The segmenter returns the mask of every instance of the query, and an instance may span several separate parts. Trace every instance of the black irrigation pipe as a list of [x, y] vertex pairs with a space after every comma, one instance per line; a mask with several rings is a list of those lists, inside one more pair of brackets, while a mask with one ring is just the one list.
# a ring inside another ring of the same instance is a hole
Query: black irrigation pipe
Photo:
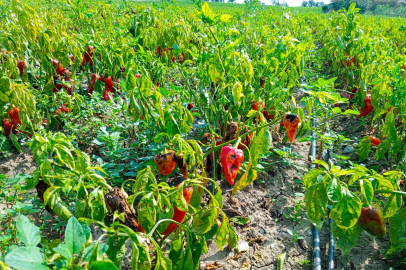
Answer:
[[[313, 248], [314, 252], [313, 257], [313, 270], [321, 270], [321, 262], [320, 239], [319, 229], [315, 226], [313, 226]], [[334, 239], [332, 233], [331, 226], [334, 221], [328, 218], [329, 232], [329, 238], [328, 261], [328, 270], [334, 270]], [[313, 161], [316, 157], [316, 149], [317, 139], [315, 130], [316, 128], [316, 116], [313, 116], [312, 121], [312, 128], [313, 126], [312, 137], [313, 139], [311, 143], [310, 153], [310, 157], [311, 157]], [[327, 153], [329, 161], [333, 163], [333, 149], [331, 143]], [[311, 170], [316, 166], [313, 164], [311, 164]], [[315, 111], [313, 106], [312, 112], [314, 115]]]

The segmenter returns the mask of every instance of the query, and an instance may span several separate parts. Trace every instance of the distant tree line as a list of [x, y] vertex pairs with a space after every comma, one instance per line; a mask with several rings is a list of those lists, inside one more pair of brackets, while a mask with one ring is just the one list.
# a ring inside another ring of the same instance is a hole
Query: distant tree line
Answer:
[[308, 1], [303, 1], [302, 3], [302, 7], [321, 7], [325, 5], [324, 2], [315, 2], [314, 0], [310, 0]]
[[[393, 11], [397, 9], [402, 11], [406, 6], [406, 2], [397, 0], [332, 0], [332, 3], [329, 4], [322, 7], [323, 12], [327, 12], [340, 10], [340, 9], [344, 8], [348, 9], [352, 2], [356, 2], [357, 8], [360, 8], [360, 13], [366, 13], [377, 14], [374, 12], [376, 9], [380, 10], [384, 7]], [[386, 15], [385, 13], [380, 15]]]

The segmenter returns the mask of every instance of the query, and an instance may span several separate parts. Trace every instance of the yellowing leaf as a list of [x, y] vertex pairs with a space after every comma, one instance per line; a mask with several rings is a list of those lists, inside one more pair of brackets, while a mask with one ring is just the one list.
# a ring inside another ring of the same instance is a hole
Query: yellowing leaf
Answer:
[[231, 16], [227, 14], [224, 14], [220, 16], [220, 21], [223, 22], [228, 22], [230, 20]]

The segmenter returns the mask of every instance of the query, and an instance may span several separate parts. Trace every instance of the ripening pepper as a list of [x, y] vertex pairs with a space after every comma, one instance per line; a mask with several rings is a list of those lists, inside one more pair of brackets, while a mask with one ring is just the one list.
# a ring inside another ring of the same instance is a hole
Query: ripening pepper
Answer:
[[365, 207], [361, 209], [361, 214], [358, 220], [358, 225], [364, 229], [367, 232], [372, 235], [379, 237], [383, 237], [386, 233], [386, 227], [385, 220], [383, 216], [383, 212], [382, 209], [379, 204], [375, 203], [373, 203], [373, 205], [369, 207]]
[[221, 149], [221, 153], [220, 156], [226, 180], [231, 184], [229, 185], [233, 185], [234, 183], [235, 178], [244, 159], [244, 154], [243, 150], [234, 148], [233, 146], [229, 145], [230, 146], [225, 146]]
[[178, 167], [180, 171], [184, 176], [187, 180], [188, 174], [188, 165], [185, 161], [184, 163], [184, 155], [182, 154], [178, 155], [175, 155], [175, 160], [176, 164]]
[[176, 164], [175, 157], [175, 151], [171, 150], [169, 150], [165, 153], [162, 153], [157, 155], [154, 157], [154, 161], [156, 164], [161, 175], [169, 175], [174, 169]]
[[[186, 211], [180, 211], [177, 207], [173, 207], [174, 209], [174, 214], [172, 218], [173, 220], [178, 222], [181, 223], [185, 217], [186, 215]], [[189, 206], [189, 203], [193, 194], [193, 187], [188, 187], [184, 189], [183, 190], [183, 197], [184, 197], [186, 201], [188, 206]], [[178, 226], [178, 225], [172, 222], [171, 222], [168, 227], [162, 234], [163, 235], [169, 234], [170, 233], [175, 230]], [[179, 188], [179, 185], [176, 187]]]
[[54, 67], [56, 67], [56, 72], [59, 76], [60, 74], [61, 76], [63, 69], [62, 63], [61, 65], [58, 60], [54, 59], [51, 59], [53, 66]]
[[381, 142], [379, 139], [373, 136], [368, 136], [369, 139], [371, 139], [371, 146], [375, 146], [374, 147], [378, 146]]
[[300, 122], [300, 116], [287, 113], [284, 116], [283, 121], [284, 122], [282, 122], [285, 127], [287, 132], [287, 136], [291, 142], [292, 143], [293, 143], [295, 136], [296, 131], [298, 126]]
[[[259, 109], [260, 102], [258, 101], [252, 101], [252, 104], [251, 109], [254, 110], [258, 111]], [[261, 105], [263, 109], [265, 106], [265, 102], [261, 102], [263, 103]]]
[[260, 79], [260, 87], [263, 88], [265, 87], [265, 79], [266, 78], [262, 77]]
[[369, 94], [367, 94], [365, 99], [364, 100], [364, 108], [362, 112], [357, 116], [357, 118], [361, 118], [363, 115], [364, 117], [370, 114], [374, 109], [374, 108], [371, 102], [371, 95]]
[[95, 74], [95, 73], [91, 75], [91, 78], [90, 83], [88, 89], [88, 96], [90, 97], [92, 94], [94, 90], [94, 85], [97, 80], [102, 80], [102, 77], [97, 74]]
[[25, 65], [24, 61], [20, 60], [18, 60], [17, 63], [17, 67], [19, 70], [19, 75], [21, 76], [23, 73]]

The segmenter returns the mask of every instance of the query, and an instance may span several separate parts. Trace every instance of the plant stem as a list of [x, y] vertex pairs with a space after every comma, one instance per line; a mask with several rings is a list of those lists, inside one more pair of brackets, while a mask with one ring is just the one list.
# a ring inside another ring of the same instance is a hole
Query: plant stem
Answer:
[[[320, 146], [319, 152], [318, 154], [318, 158], [316, 159], [321, 160], [322, 156], [323, 149], [324, 143], [325, 142], [321, 141]], [[322, 136], [324, 137], [326, 129], [327, 123], [327, 111], [325, 114], [324, 128], [323, 126]], [[320, 165], [318, 163], [316, 166], [316, 167], [318, 170]]]

